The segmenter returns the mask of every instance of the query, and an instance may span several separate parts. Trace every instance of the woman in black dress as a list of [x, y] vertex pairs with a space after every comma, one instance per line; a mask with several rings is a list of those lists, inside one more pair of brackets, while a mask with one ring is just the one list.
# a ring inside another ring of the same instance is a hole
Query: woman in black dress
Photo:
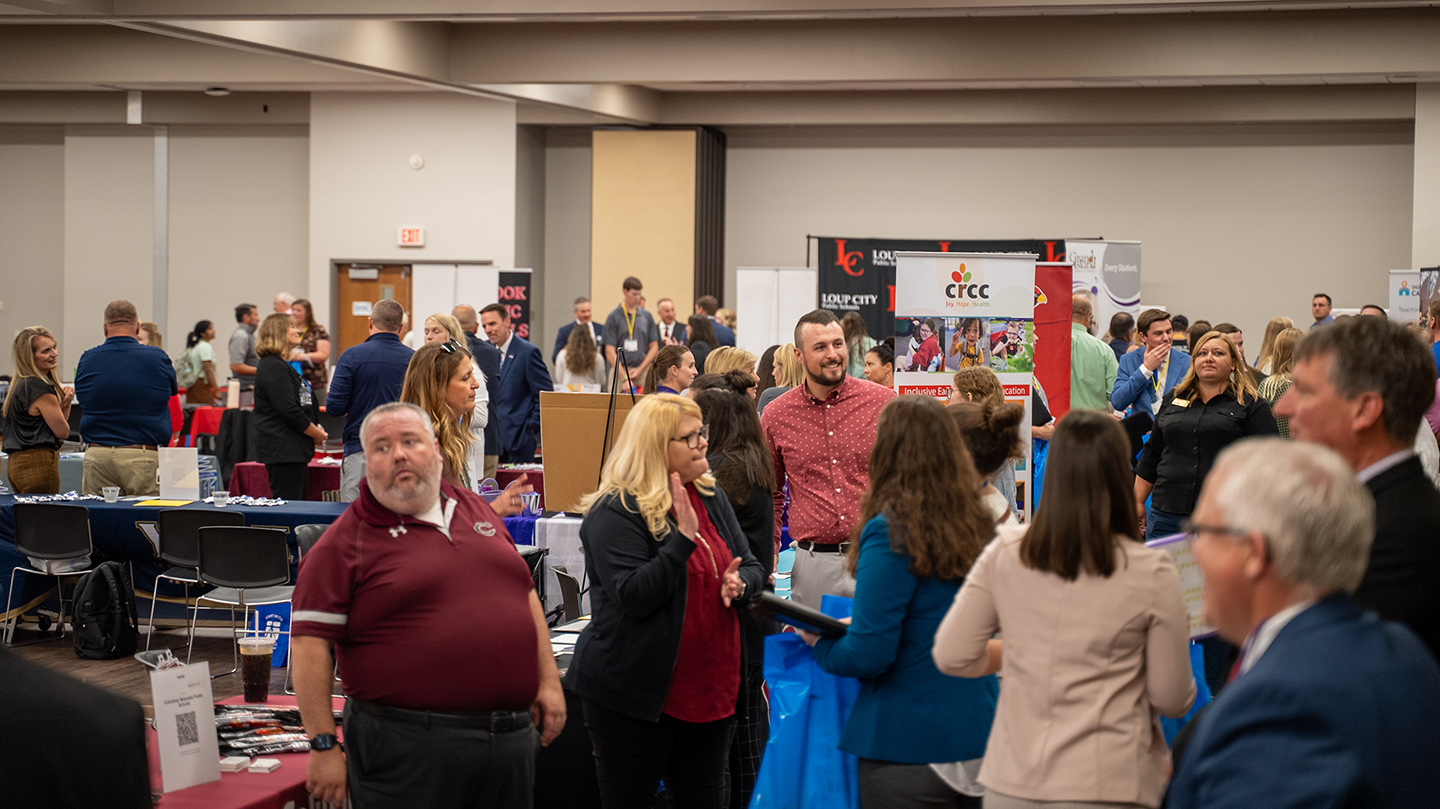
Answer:
[[315, 446], [323, 445], [327, 437], [326, 432], [316, 423], [317, 411], [313, 390], [287, 358], [301, 342], [301, 330], [291, 315], [277, 313], [266, 317], [257, 333], [256, 353], [259, 358], [255, 378], [255, 405], [257, 460], [265, 464], [272, 496], [288, 500], [301, 500], [305, 495], [309, 462], [313, 458]]

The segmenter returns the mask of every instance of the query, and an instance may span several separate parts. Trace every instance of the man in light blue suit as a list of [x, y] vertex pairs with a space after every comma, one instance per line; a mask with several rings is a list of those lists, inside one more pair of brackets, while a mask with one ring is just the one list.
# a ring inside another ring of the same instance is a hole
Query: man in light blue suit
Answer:
[[555, 390], [539, 348], [513, 333], [508, 312], [502, 304], [492, 304], [481, 309], [481, 324], [490, 342], [499, 349], [501, 355], [498, 398], [491, 401], [491, 418], [498, 419], [501, 463], [534, 463], [540, 432], [540, 392]]
[[1394, 809], [1435, 805], [1435, 779], [1440, 760], [1440, 667], [1413, 631], [1364, 611], [1350, 598], [1365, 573], [1375, 525], [1373, 498], [1338, 454], [1317, 445], [1269, 438], [1241, 441], [1221, 454], [1203, 488], [1190, 529], [1192, 553], [1205, 578], [1204, 617], [1225, 638], [1243, 647], [1230, 684], [1194, 722], [1193, 737], [1180, 752], [1165, 804], [1168, 809], [1359, 807]]
[[1144, 347], [1142, 351], [1131, 351], [1120, 360], [1114, 388], [1111, 395], [1111, 403], [1116, 410], [1127, 411], [1130, 415], [1145, 412], [1153, 417], [1164, 394], [1179, 383], [1190, 369], [1190, 356], [1172, 348], [1171, 317], [1161, 309], [1149, 309], [1142, 313], [1137, 322], [1137, 331]]

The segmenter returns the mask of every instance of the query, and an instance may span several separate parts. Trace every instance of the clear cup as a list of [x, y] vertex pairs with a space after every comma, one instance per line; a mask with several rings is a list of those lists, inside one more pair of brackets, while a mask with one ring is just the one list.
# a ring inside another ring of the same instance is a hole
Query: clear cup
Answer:
[[212, 493], [214, 500], [214, 505], [217, 507], [224, 507], [228, 504], [229, 492], [225, 490], [216, 490]]
[[541, 512], [540, 502], [541, 494], [538, 492], [525, 492], [520, 494], [522, 502], [524, 513], [531, 516], [538, 516]]
[[121, 488], [113, 486], [101, 487], [105, 503], [116, 503], [118, 500]]
[[271, 670], [271, 660], [274, 649], [274, 638], [260, 636], [252, 636], [239, 638], [242, 678], [244, 699], [246, 703], [263, 703], [268, 701]]

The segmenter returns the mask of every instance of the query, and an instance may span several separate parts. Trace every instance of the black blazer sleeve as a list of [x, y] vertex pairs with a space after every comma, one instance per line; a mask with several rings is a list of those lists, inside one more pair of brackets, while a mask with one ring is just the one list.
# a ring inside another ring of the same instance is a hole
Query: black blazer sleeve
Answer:
[[277, 421], [296, 432], [303, 433], [313, 423], [309, 413], [299, 402], [301, 378], [285, 361], [274, 355], [268, 355], [261, 359], [256, 371], [255, 394], [257, 409], [262, 400]]
[[[633, 499], [627, 496], [623, 505], [620, 497], [611, 497], [593, 506], [584, 518], [582, 538], [591, 566], [591, 573], [625, 615], [641, 619], [670, 605], [673, 593], [687, 580], [686, 563], [696, 544], [681, 533], [671, 520], [667, 537], [657, 543]], [[651, 549], [658, 544], [658, 554]]]
[[762, 590], [768, 577], [764, 567], [751, 551], [745, 534], [741, 529], [735, 514], [723, 489], [716, 484], [713, 498], [709, 499], [706, 504], [712, 522], [729, 544], [732, 554], [742, 559], [738, 572], [745, 585], [745, 590], [738, 602], [732, 602], [732, 605], [749, 603]]

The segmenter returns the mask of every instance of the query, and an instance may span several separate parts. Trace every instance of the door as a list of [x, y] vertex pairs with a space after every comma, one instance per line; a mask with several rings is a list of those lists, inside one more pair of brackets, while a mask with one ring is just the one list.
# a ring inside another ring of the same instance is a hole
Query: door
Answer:
[[374, 303], [383, 299], [396, 300], [408, 314], [411, 310], [411, 268], [409, 264], [341, 263], [337, 265], [337, 305], [334, 337], [338, 342], [338, 348], [332, 351], [332, 356], [337, 357], [345, 350], [364, 341], [369, 336], [368, 321], [370, 310]]

